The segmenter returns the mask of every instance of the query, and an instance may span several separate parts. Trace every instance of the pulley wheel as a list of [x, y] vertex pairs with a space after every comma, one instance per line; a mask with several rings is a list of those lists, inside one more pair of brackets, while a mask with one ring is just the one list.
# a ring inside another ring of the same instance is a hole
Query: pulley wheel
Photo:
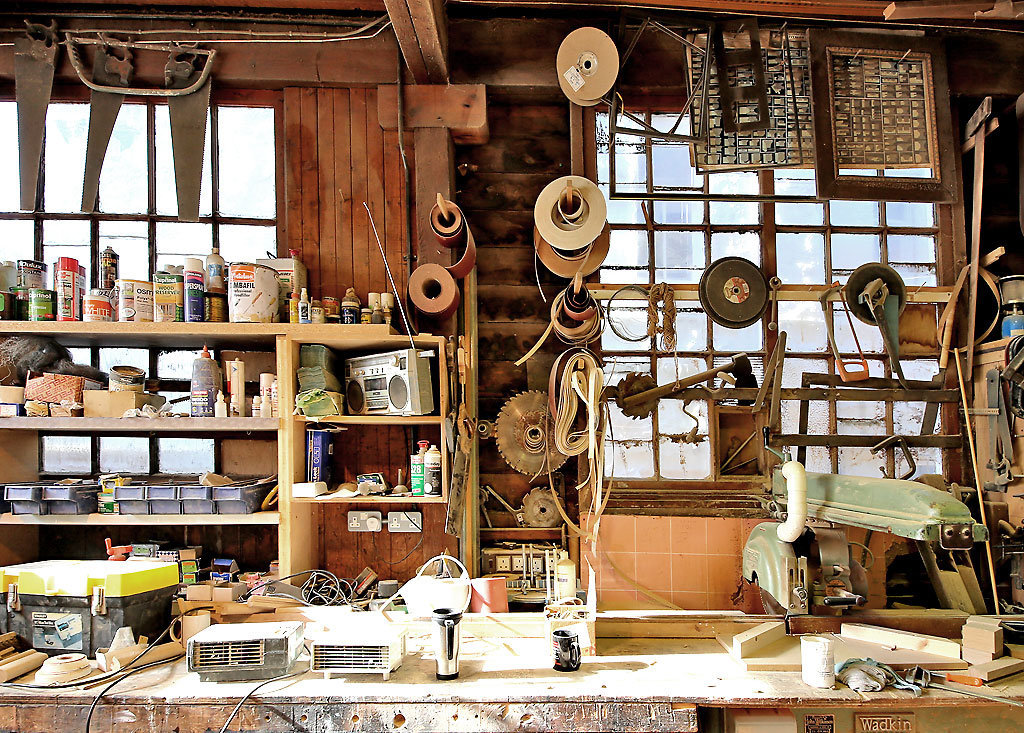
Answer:
[[766, 311], [769, 300], [769, 289], [768, 280], [757, 265], [746, 259], [738, 257], [727, 257], [714, 261], [704, 272], [699, 283], [698, 294], [702, 308], [714, 322], [725, 327], [739, 329], [755, 323]]
[[890, 297], [897, 297], [899, 301], [899, 314], [904, 311], [907, 299], [906, 286], [899, 273], [887, 265], [880, 263], [866, 263], [857, 268], [851, 275], [844, 289], [844, 295], [847, 307], [851, 313], [864, 323], [876, 325], [875, 319], [868, 305], [861, 302], [860, 297], [865, 288], [874, 280], [881, 278], [887, 287]]

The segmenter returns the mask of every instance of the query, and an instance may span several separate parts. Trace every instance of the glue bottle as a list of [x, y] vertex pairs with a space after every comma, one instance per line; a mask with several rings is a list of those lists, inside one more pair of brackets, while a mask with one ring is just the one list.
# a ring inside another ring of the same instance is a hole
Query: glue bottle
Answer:
[[217, 400], [214, 407], [214, 416], [218, 418], [224, 418], [228, 417], [228, 407], [226, 401], [225, 401], [223, 392], [218, 390]]
[[576, 576], [576, 565], [568, 556], [568, 554], [564, 549], [559, 552], [559, 559], [555, 565], [555, 599], [558, 600], [575, 597], [577, 581]]
[[221, 387], [221, 372], [217, 363], [211, 356], [205, 344], [200, 356], [193, 361], [191, 388], [190, 411], [191, 417], [214, 417], [216, 396]]

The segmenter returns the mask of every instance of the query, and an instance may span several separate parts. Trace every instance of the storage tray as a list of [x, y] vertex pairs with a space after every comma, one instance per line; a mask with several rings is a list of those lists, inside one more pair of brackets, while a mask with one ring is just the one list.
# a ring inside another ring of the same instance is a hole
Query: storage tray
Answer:
[[41, 501], [21, 500], [10, 500], [11, 512], [16, 515], [43, 515], [49, 513], [49, 504]]
[[150, 515], [150, 505], [147, 500], [127, 499], [117, 500], [118, 508], [118, 513], [126, 515]]
[[149, 499], [150, 514], [157, 515], [182, 514], [182, 501], [177, 499], [154, 499]]
[[98, 501], [99, 487], [95, 485], [53, 485], [44, 487], [42, 494], [43, 501], [48, 508], [48, 513], [56, 515], [78, 515], [96, 513], [98, 509]]
[[21, 484], [13, 484], [5, 486], [4, 498], [9, 501], [26, 501], [38, 503], [42, 501], [42, 491], [46, 483], [25, 483]]
[[181, 486], [176, 484], [155, 484], [146, 486], [146, 497], [150, 500], [178, 500], [180, 497]]
[[213, 499], [213, 486], [195, 485], [183, 485], [179, 487], [179, 498], [183, 500], [206, 500], [208, 501]]
[[263, 500], [273, 486], [266, 484], [251, 486], [228, 486], [214, 487], [213, 495], [218, 514], [251, 514], [258, 511]]
[[214, 514], [218, 513], [216, 503], [211, 499], [182, 499], [183, 512], [186, 514]]
[[[147, 487], [141, 484], [128, 484], [130, 485], [118, 486], [113, 487], [114, 500], [119, 503], [123, 501], [143, 501], [147, 499], [146, 491]], [[135, 513], [149, 513], [147, 512], [132, 512]]]

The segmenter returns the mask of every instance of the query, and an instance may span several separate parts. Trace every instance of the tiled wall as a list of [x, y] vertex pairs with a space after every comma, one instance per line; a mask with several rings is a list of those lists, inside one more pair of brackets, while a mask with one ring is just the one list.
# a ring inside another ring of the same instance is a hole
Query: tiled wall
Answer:
[[[598, 604], [604, 608], [662, 608], [639, 592], [612, 567], [609, 559], [626, 575], [685, 610], [739, 610], [751, 613], [761, 613], [761, 606], [756, 590], [742, 580], [741, 556], [747, 537], [754, 526], [764, 520], [690, 517], [662, 517], [605, 515], [600, 520], [599, 549], [595, 557], [588, 543], [582, 543], [581, 550], [584, 560], [593, 566], [596, 574]], [[869, 574], [872, 589], [872, 606], [884, 605], [884, 554], [890, 544], [877, 535], [872, 549], [883, 555]], [[850, 532], [851, 539], [863, 540], [862, 532]], [[855, 547], [854, 557], [859, 559], [859, 551]]]

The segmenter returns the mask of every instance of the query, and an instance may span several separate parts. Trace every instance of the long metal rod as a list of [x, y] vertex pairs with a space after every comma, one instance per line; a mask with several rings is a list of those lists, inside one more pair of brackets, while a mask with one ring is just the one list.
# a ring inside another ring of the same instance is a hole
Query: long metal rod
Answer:
[[[996, 581], [991, 543], [991, 531], [987, 519], [974, 437], [961, 362], [961, 349], [954, 349], [954, 356], [956, 363], [959, 387], [964, 413], [964, 423], [967, 434], [979, 505], [980, 516], [983, 524], [989, 532], [989, 538], [986, 542], [986, 556], [996, 616], [1001, 615]], [[973, 353], [973, 345], [970, 352]]]
[[366, 211], [377, 243], [382, 257], [388, 278], [395, 293], [395, 301], [399, 309], [405, 324], [411, 347], [415, 350], [416, 348], [403, 303], [392, 275], [390, 269], [383, 247], [379, 238], [371, 212], [366, 202], [364, 200], [363, 205]]

